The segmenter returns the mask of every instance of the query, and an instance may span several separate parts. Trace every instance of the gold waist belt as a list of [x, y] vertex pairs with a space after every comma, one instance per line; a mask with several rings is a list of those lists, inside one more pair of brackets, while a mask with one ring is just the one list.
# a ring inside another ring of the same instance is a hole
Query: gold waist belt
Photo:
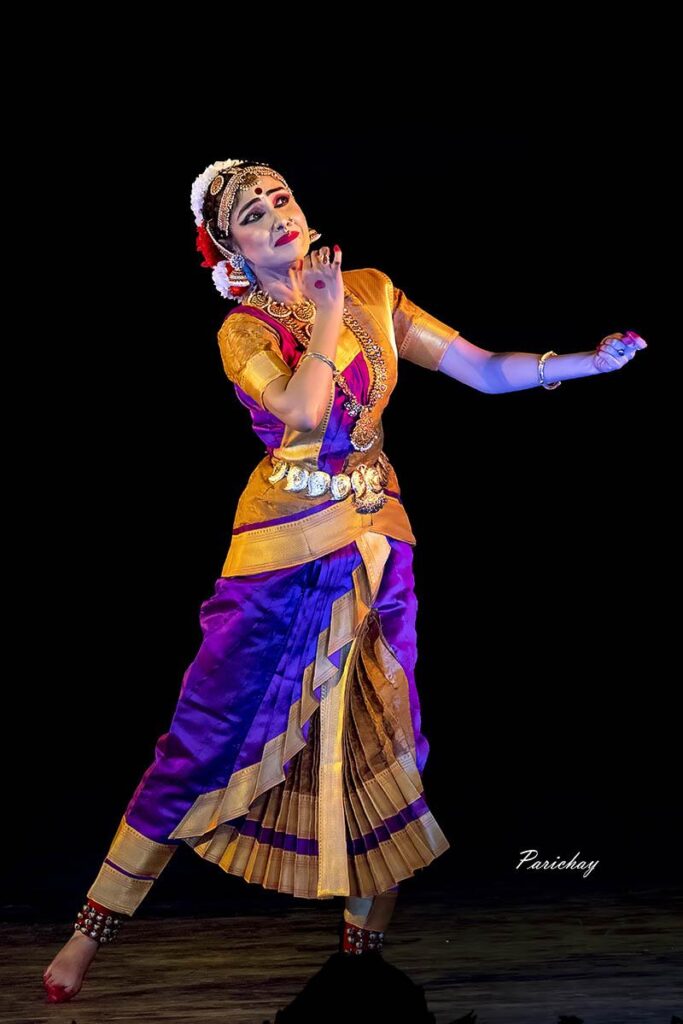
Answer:
[[343, 472], [332, 475], [320, 470], [310, 471], [295, 463], [291, 463], [274, 456], [270, 456], [275, 471], [268, 477], [268, 481], [274, 484], [285, 479], [284, 490], [303, 491], [312, 497], [316, 497], [328, 491], [334, 500], [343, 500], [353, 491], [353, 501], [357, 512], [364, 514], [377, 511], [383, 507], [387, 500], [383, 488], [387, 485], [389, 464], [384, 452], [380, 452], [375, 463], [371, 465], [362, 462], [349, 473]]

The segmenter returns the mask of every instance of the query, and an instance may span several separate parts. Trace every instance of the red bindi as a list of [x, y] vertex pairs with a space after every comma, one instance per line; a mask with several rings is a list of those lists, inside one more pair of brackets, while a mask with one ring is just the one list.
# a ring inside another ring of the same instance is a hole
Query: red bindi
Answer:
[[261, 194], [263, 190], [262, 189], [261, 187], [257, 187], [255, 190], [256, 194]]

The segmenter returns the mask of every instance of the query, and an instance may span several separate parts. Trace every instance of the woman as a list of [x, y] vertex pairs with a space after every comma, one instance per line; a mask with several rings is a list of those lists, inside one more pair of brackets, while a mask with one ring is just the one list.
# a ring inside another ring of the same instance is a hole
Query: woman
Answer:
[[430, 746], [423, 734], [415, 679], [417, 606], [412, 568], [414, 537], [393, 468], [383, 449], [382, 413], [395, 386], [400, 358], [443, 372], [479, 390], [494, 393], [537, 386], [555, 388], [564, 379], [612, 370], [624, 365], [646, 342], [631, 333], [608, 335], [593, 353], [494, 353], [478, 347], [418, 307], [377, 268], [342, 272], [340, 247], [309, 249], [317, 238], [284, 178], [270, 167], [237, 160], [212, 163], [193, 183], [191, 201], [197, 227], [197, 244], [221, 294], [236, 301], [217, 333], [223, 367], [267, 452], [252, 473], [238, 503], [230, 547], [213, 595], [201, 605], [202, 644], [184, 676], [170, 730], [158, 739], [154, 759], [130, 799], [101, 868], [76, 919], [74, 933], [43, 974], [50, 1002], [73, 998], [100, 943], [112, 941], [122, 920], [133, 914], [182, 842], [228, 872], [268, 888], [315, 900], [345, 896], [339, 950], [357, 955], [380, 952], [400, 883], [448, 849], [450, 844], [424, 801], [421, 778]]

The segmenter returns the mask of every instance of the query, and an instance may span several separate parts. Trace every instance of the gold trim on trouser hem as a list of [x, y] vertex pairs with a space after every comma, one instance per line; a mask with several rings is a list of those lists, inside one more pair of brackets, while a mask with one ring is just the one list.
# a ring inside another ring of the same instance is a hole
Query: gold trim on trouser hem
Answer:
[[[123, 870], [119, 871], [105, 861], [86, 895], [112, 910], [129, 915], [135, 912], [178, 848], [178, 844], [162, 844], [147, 838], [127, 823], [124, 815], [120, 822], [105, 859], [115, 862]], [[154, 876], [146, 879], [131, 877], [123, 871], [138, 875]]]
[[343, 744], [347, 683], [357, 655], [359, 635], [369, 611], [367, 604], [374, 604], [391, 546], [384, 534], [368, 532], [359, 537], [356, 542], [365, 564], [370, 591], [363, 601], [366, 613], [356, 627], [356, 634], [347, 653], [341, 679], [323, 683], [321, 694], [320, 719], [320, 755], [318, 809], [319, 834], [318, 839], [318, 897], [346, 895], [350, 892], [346, 827], [343, 793]]

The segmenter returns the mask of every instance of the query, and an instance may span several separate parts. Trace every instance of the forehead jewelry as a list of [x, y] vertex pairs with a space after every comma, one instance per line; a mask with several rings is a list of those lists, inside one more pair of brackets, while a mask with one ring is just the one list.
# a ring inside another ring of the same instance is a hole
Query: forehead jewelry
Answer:
[[215, 195], [223, 189], [217, 214], [217, 226], [224, 234], [228, 234], [230, 215], [238, 193], [255, 187], [260, 176], [271, 176], [280, 181], [283, 186], [291, 192], [287, 183], [283, 176], [269, 167], [263, 166], [249, 166], [232, 174], [226, 187], [224, 175], [220, 174], [216, 176], [210, 187], [211, 194]]
[[[254, 165], [242, 160], [230, 160], [209, 165], [194, 181], [191, 194], [191, 204], [197, 227], [197, 249], [206, 257], [202, 265], [212, 267], [215, 286], [224, 297], [237, 300], [256, 285], [255, 274], [242, 255], [232, 251], [216, 236], [204, 214], [205, 197], [211, 196], [218, 205], [215, 215], [215, 228], [228, 237], [231, 212], [239, 195], [253, 186], [256, 195], [263, 195], [264, 188], [257, 184], [259, 177], [266, 176], [274, 177], [293, 196], [293, 192], [283, 176], [267, 165]], [[309, 229], [309, 242], [316, 242], [322, 236], [314, 229]], [[219, 254], [225, 259], [216, 259]]]

